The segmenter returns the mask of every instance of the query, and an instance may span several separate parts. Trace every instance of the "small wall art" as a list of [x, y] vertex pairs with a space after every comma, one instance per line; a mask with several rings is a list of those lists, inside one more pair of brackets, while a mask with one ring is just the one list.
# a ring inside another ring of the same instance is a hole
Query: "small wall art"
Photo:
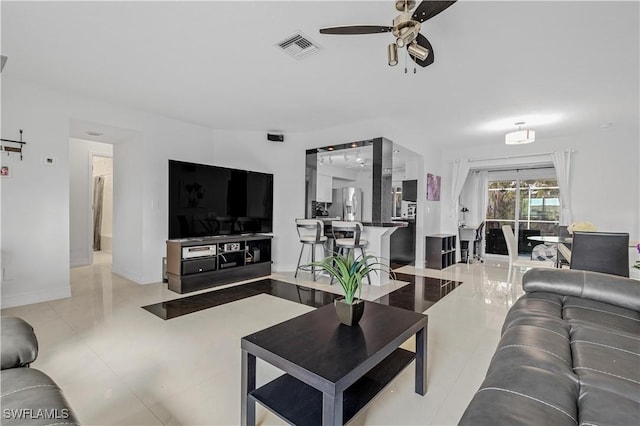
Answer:
[[441, 176], [439, 176], [428, 173], [427, 176], [427, 192], [426, 197], [427, 195], [427, 200], [432, 201], [440, 201]]
[[0, 169], [0, 176], [3, 177], [10, 177], [11, 175], [9, 166], [1, 166]]

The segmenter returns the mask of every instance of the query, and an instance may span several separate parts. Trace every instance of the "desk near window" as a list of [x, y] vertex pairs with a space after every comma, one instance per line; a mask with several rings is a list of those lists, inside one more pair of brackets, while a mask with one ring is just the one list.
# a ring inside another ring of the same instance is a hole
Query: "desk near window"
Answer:
[[480, 258], [480, 242], [483, 238], [482, 234], [484, 227], [484, 221], [480, 225], [467, 225], [463, 224], [459, 226], [459, 234], [462, 262], [469, 263], [470, 259]]

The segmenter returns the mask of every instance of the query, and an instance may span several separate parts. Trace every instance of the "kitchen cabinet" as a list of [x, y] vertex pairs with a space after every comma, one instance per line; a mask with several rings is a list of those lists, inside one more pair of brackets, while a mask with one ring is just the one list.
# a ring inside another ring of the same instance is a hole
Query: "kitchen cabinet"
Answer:
[[331, 176], [317, 174], [316, 197], [316, 202], [324, 202], [331, 203], [332, 201], [333, 177]]
[[407, 223], [407, 227], [399, 228], [390, 236], [390, 259], [393, 264], [413, 265], [415, 261], [415, 243], [416, 231], [415, 220], [402, 220]]

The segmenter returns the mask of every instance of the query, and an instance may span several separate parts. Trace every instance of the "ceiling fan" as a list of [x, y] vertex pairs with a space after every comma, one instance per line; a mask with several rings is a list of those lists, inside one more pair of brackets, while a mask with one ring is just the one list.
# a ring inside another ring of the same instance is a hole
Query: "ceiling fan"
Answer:
[[414, 62], [423, 67], [430, 65], [434, 62], [434, 53], [430, 42], [420, 33], [421, 23], [437, 15], [452, 5], [456, 1], [433, 1], [423, 0], [412, 13], [410, 11], [417, 5], [415, 0], [397, 0], [394, 7], [401, 13], [393, 19], [393, 26], [359, 25], [324, 28], [320, 29], [320, 34], [351, 35], [373, 34], [391, 32], [396, 38], [396, 42], [388, 45], [388, 66], [395, 66], [398, 62], [398, 48], [406, 48], [408, 54]]

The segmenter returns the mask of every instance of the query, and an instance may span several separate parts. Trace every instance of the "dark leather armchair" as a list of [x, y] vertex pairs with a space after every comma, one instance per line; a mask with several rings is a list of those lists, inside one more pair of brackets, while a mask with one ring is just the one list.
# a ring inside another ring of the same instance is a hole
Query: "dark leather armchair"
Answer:
[[629, 242], [629, 233], [582, 232], [576, 231], [573, 234], [570, 268], [573, 269], [598, 272], [621, 276], [625, 277], [629, 277], [629, 256], [628, 252]]

